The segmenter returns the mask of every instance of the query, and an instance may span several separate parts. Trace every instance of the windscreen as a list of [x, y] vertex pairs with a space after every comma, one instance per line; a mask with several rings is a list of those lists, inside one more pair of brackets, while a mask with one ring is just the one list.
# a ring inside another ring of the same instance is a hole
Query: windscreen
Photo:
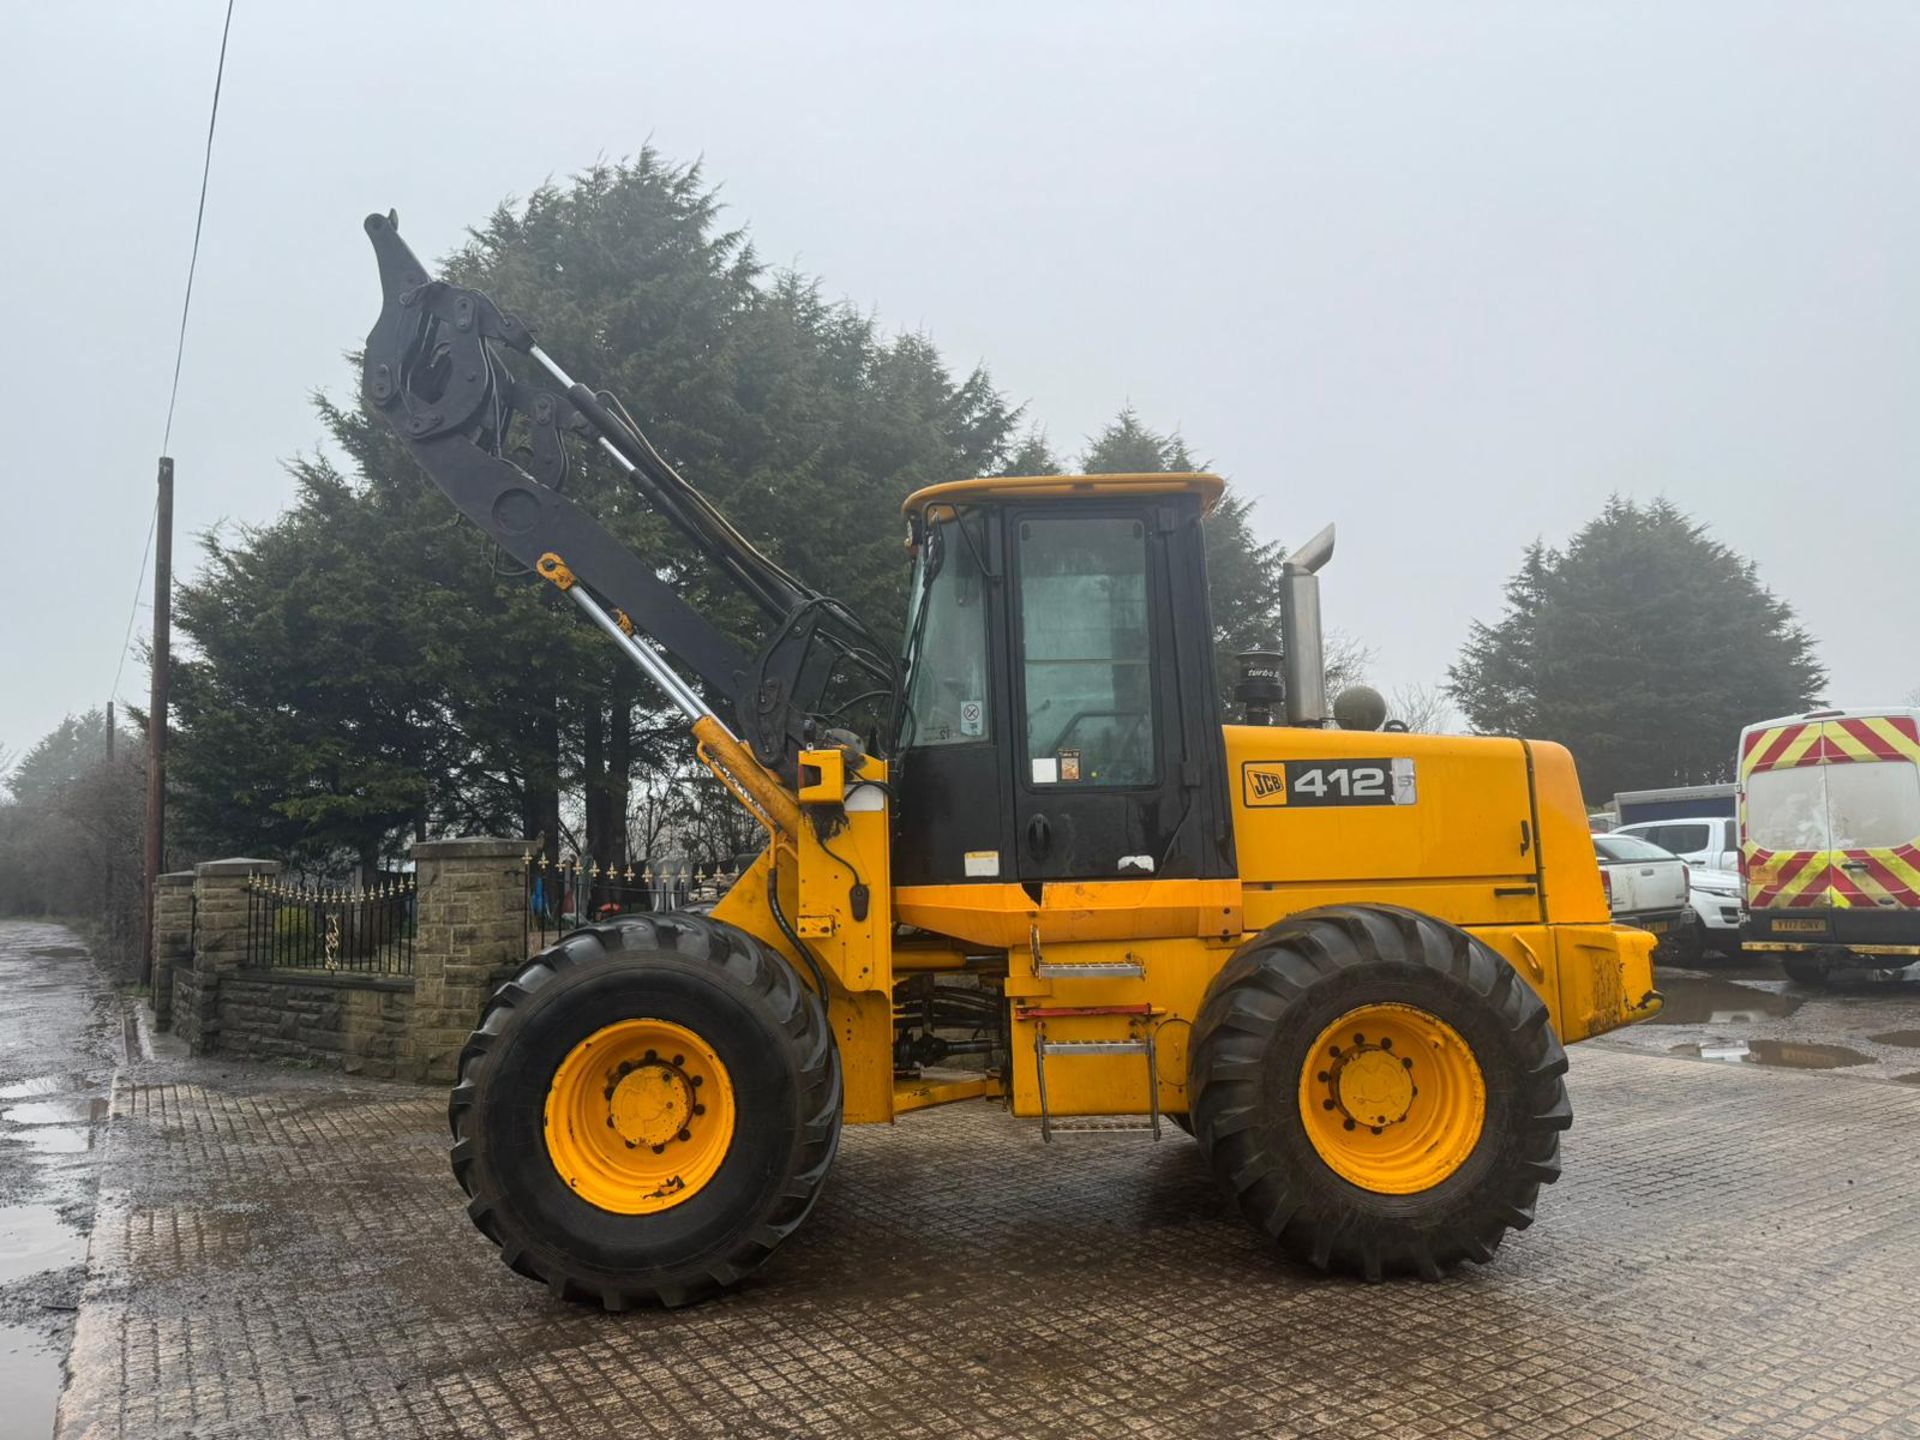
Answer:
[[1595, 848], [1601, 859], [1622, 862], [1666, 861], [1674, 858], [1672, 853], [1646, 841], [1632, 836], [1614, 834], [1594, 835]]

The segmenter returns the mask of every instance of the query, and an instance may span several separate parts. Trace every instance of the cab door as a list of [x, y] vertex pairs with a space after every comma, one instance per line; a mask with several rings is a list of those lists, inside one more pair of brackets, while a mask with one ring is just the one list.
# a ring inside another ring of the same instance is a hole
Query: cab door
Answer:
[[1007, 517], [1014, 586], [1009, 645], [1016, 730], [1013, 839], [1022, 881], [1147, 878], [1231, 873], [1231, 853], [1214, 794], [1223, 765], [1197, 505], [1188, 495], [1142, 501], [1021, 507]]

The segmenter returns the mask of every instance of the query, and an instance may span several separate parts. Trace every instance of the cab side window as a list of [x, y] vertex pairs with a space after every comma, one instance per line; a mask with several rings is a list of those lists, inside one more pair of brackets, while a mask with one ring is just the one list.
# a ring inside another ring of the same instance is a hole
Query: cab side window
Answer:
[[1150, 634], [1148, 549], [1145, 526], [1138, 518], [1022, 519], [1018, 534], [1027, 773], [1033, 785], [1067, 787], [1148, 785], [1156, 779]]

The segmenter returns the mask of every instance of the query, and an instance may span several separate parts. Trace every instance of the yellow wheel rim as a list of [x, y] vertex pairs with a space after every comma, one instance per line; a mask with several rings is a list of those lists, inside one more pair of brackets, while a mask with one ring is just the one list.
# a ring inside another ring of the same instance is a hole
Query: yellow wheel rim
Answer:
[[548, 1154], [561, 1179], [585, 1201], [609, 1212], [630, 1215], [658, 1213], [686, 1201], [710, 1182], [727, 1156], [735, 1129], [735, 1101], [730, 1076], [714, 1050], [692, 1030], [667, 1021], [642, 1018], [619, 1021], [600, 1030], [576, 1045], [552, 1076], [545, 1105], [545, 1137]]
[[1477, 1146], [1484, 1125], [1487, 1087], [1471, 1048], [1451, 1026], [1424, 1010], [1404, 1004], [1373, 1004], [1352, 1009], [1322, 1031], [1302, 1067], [1298, 1097], [1306, 1134], [1319, 1155], [1344, 1180], [1375, 1193], [1402, 1195], [1427, 1190], [1455, 1173]]

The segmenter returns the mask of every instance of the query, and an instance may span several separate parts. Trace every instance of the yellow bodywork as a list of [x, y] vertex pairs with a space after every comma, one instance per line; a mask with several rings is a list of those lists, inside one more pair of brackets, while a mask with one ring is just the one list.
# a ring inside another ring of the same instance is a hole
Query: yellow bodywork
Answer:
[[[798, 817], [756, 804], [774, 842], [713, 912], [782, 952], [809, 974], [768, 903], [769, 874], [775, 877], [781, 912], [829, 978], [828, 1010], [842, 1055], [848, 1122], [885, 1122], [908, 1110], [987, 1093], [1006, 1093], [1016, 1114], [1040, 1113], [1036, 1043], [1152, 1040], [1151, 1068], [1138, 1053], [1088, 1054], [1047, 1068], [1047, 1109], [1055, 1116], [1186, 1112], [1187, 1038], [1211, 981], [1245, 940], [1293, 912], [1341, 902], [1407, 906], [1466, 929], [1504, 956], [1545, 1001], [1560, 1039], [1572, 1043], [1655, 1013], [1649, 933], [1611, 923], [1571, 756], [1558, 744], [1502, 739], [1230, 725], [1225, 732], [1240, 877], [1233, 879], [1141, 879], [1042, 883], [1037, 904], [1024, 885], [999, 882], [891, 887], [885, 763], [832, 750], [802, 753]], [[893, 985], [899, 974], [964, 970], [971, 955], [1003, 967], [1012, 1018], [1010, 1072], [1004, 1079], [894, 1077]], [[1292, 761], [1383, 756], [1409, 763], [1415, 792], [1406, 804], [1309, 806], [1276, 799], [1274, 781], [1257, 779]], [[703, 735], [702, 754], [732, 785], [757, 799], [758, 780], [726, 772], [755, 766], [736, 745], [730, 752]], [[854, 875], [868, 893], [864, 916], [853, 901]]]

